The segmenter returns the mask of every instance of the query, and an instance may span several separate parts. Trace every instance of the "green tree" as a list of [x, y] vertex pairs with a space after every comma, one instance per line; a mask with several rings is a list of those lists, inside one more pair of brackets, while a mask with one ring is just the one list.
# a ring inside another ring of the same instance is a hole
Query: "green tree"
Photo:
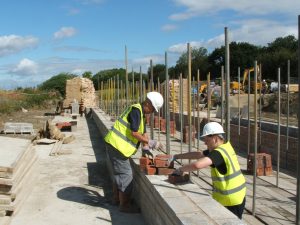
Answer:
[[41, 90], [51, 91], [52, 90], [58, 91], [63, 97], [65, 96], [66, 82], [66, 81], [75, 77], [77, 76], [72, 74], [66, 73], [61, 73], [57, 75], [52, 77], [44, 82], [40, 85], [37, 87]]
[[[254, 60], [258, 60], [258, 58], [260, 47], [247, 43], [243, 42], [239, 43], [235, 42], [231, 42], [229, 46], [230, 56], [230, 70], [231, 78], [239, 76], [238, 75], [238, 67], [240, 67], [241, 71], [241, 75], [245, 68], [253, 67]], [[226, 64], [225, 63], [225, 47], [223, 46], [219, 48], [217, 48], [209, 55], [208, 60], [211, 66], [210, 69], [212, 76], [216, 78], [221, 76], [221, 66]]]
[[84, 78], [92, 79], [93, 75], [91, 71], [87, 71], [83, 73], [82, 76]]
[[273, 42], [269, 43], [267, 47], [262, 48], [260, 58], [262, 65], [262, 74], [263, 78], [273, 80], [277, 80], [278, 68], [280, 68], [281, 72], [281, 78], [282, 78], [281, 82], [287, 82], [286, 76], [287, 72], [287, 61], [290, 60], [290, 72], [292, 77], [297, 77], [297, 68], [298, 56], [297, 52], [298, 46], [298, 41], [294, 36], [290, 35], [289, 36], [276, 38]]
[[[153, 79], [154, 87], [157, 87], [158, 81], [158, 77], [160, 82], [161, 83], [165, 81], [165, 65], [163, 64], [155, 64], [157, 65], [153, 65]], [[149, 82], [150, 82], [151, 74], [151, 69], [149, 66], [147, 74]]]
[[[119, 75], [119, 79], [125, 86], [126, 76], [126, 70], [122, 68], [116, 69], [118, 68], [114, 68], [114, 69], [103, 70], [96, 73], [92, 78], [92, 80], [97, 91], [100, 88], [101, 82], [105, 82], [111, 78], [117, 77], [117, 75]], [[138, 81], [141, 74], [134, 72], [134, 77], [135, 81]], [[132, 81], [132, 72], [128, 72], [128, 81]], [[142, 75], [143, 79], [143, 80], [147, 79], [145, 74]]]
[[[191, 61], [192, 69], [191, 67], [192, 72], [192, 76], [193, 76], [195, 80], [197, 77], [197, 72], [199, 68], [201, 79], [205, 79], [204, 78], [208, 72], [210, 66], [208, 62], [208, 53], [206, 48], [202, 47], [197, 48], [193, 47], [192, 46], [191, 53]], [[184, 78], [188, 76], [188, 71], [187, 52], [184, 52], [179, 58], [176, 63], [175, 70], [178, 77], [180, 73], [182, 73]]]

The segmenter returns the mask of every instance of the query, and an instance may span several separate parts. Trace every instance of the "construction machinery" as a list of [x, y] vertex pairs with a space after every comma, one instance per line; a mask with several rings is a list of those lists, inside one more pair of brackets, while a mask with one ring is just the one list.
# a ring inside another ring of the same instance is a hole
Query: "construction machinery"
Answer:
[[[241, 90], [248, 93], [249, 92], [248, 87], [249, 75], [250, 77], [250, 93], [253, 93], [255, 89], [255, 82], [253, 78], [254, 78], [254, 68], [252, 67], [244, 70], [243, 79], [242, 83]], [[262, 85], [260, 81], [260, 70], [258, 66], [257, 77], [257, 81], [256, 85], [257, 91], [261, 90], [262, 89]], [[252, 80], [251, 78], [252, 76]]]

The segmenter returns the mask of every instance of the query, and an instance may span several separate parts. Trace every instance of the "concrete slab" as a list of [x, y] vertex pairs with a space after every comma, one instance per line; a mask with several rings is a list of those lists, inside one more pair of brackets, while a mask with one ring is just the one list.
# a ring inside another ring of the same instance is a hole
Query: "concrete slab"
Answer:
[[7, 168], [13, 168], [15, 164], [20, 157], [30, 144], [30, 141], [28, 140], [17, 138], [4, 137], [0, 136], [1, 149], [0, 154], [0, 171], [7, 171]]

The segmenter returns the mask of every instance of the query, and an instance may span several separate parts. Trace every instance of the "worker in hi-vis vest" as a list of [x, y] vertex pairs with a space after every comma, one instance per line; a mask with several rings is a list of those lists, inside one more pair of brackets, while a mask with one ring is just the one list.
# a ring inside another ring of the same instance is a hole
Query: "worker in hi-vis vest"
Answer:
[[213, 189], [212, 195], [214, 199], [224, 206], [241, 219], [245, 205], [246, 197], [246, 185], [245, 178], [241, 171], [240, 166], [235, 152], [229, 141], [225, 143], [223, 126], [216, 122], [209, 122], [204, 126], [201, 138], [205, 143], [208, 149], [201, 152], [191, 152], [180, 154], [171, 155], [169, 159], [170, 162], [176, 159], [197, 159], [197, 161], [187, 165], [180, 167], [174, 171], [174, 175], [181, 175], [185, 172], [193, 171], [210, 166]]
[[155, 149], [162, 150], [162, 144], [155, 140], [151, 140], [146, 133], [146, 127], [145, 114], [149, 114], [155, 111], [158, 112], [162, 106], [164, 101], [162, 95], [157, 92], [149, 92], [145, 101], [129, 106], [119, 117], [112, 128], [104, 138], [106, 144], [109, 157], [112, 164], [113, 175], [113, 204], [119, 204], [119, 209], [121, 212], [132, 213], [137, 213], [140, 211], [135, 204], [132, 204], [131, 197], [133, 186], [132, 179], [133, 181], [133, 175], [131, 166], [129, 160], [130, 156], [134, 155], [139, 147], [140, 143], [142, 143], [142, 154], [145, 156], [153, 156], [150, 150]]

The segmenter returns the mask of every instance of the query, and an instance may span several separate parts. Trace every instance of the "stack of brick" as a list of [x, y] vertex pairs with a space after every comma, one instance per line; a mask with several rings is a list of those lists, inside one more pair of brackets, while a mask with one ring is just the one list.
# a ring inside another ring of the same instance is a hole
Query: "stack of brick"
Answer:
[[95, 89], [93, 83], [90, 79], [86, 78], [83, 78], [77, 77], [70, 80], [67, 80], [66, 85], [66, 97], [63, 103], [63, 107], [68, 107], [75, 101], [83, 103], [84, 107], [91, 108], [95, 107], [96, 105], [96, 100]]
[[167, 175], [173, 173], [174, 169], [174, 162], [169, 163], [168, 161], [169, 155], [159, 154], [155, 156], [155, 157], [153, 160], [146, 157], [141, 157], [140, 160], [140, 169], [148, 175]]
[[175, 169], [174, 168], [174, 162], [169, 163], [168, 161], [169, 155], [159, 154], [154, 159], [150, 159], [146, 157], [141, 157], [140, 160], [140, 170], [148, 175], [168, 175], [168, 181], [173, 184], [179, 183], [186, 182], [190, 179], [188, 174], [180, 175], [174, 175], [173, 173]]
[[[272, 164], [271, 155], [266, 153], [257, 153], [256, 162], [256, 172], [257, 176], [267, 176], [272, 175]], [[247, 164], [247, 171], [252, 174], [253, 174], [254, 164], [254, 155], [255, 154], [251, 153], [248, 155]]]

